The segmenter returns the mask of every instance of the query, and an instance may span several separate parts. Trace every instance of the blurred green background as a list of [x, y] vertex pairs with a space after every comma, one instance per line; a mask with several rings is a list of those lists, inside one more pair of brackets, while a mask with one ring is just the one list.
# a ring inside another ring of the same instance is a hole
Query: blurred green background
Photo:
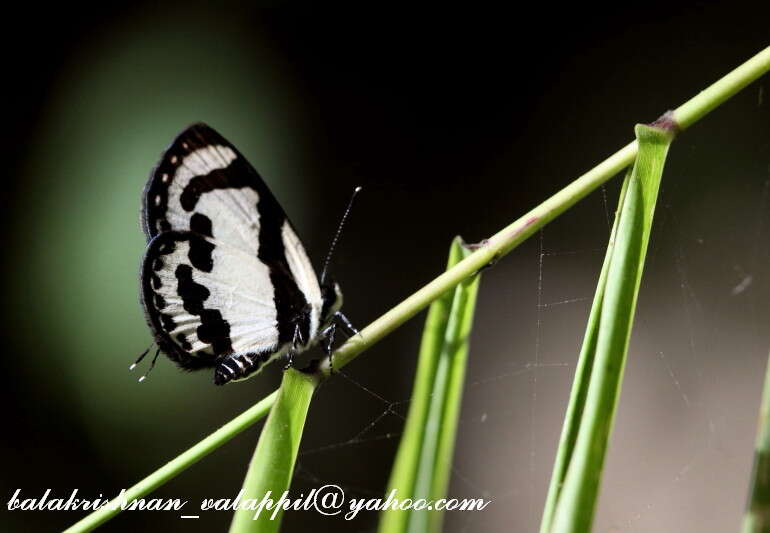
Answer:
[[[259, 170], [295, 224], [312, 258], [319, 266], [350, 191], [365, 186], [334, 260], [333, 273], [343, 286], [346, 314], [361, 327], [438, 274], [455, 233], [475, 242], [494, 232], [629, 141], [634, 122], [648, 122], [691, 96], [768, 44], [767, 6], [754, 3], [645, 4], [598, 8], [538, 6], [531, 12], [375, 10], [219, 3], [138, 3], [94, 8], [21, 6], [2, 39], [7, 51], [3, 139], [5, 172], [2, 212], [5, 227], [2, 386], [4, 413], [2, 489], [36, 497], [50, 487], [56, 494], [111, 497], [173, 457], [278, 386], [280, 365], [245, 383], [215, 389], [210, 372], [183, 374], [163, 357], [148, 381], [139, 385], [127, 367], [151, 340], [138, 300], [138, 268], [145, 244], [139, 225], [140, 192], [162, 149], [189, 123], [205, 120], [233, 142]], [[596, 531], [724, 531], [737, 529], [748, 484], [755, 420], [770, 337], [770, 79], [754, 85], [675, 142], [665, 174], [621, 404], [596, 523]], [[528, 242], [483, 276], [451, 496], [491, 498], [487, 512], [448, 514], [447, 531], [534, 531], [539, 521], [572, 375], [619, 188], [614, 181], [546, 228], [541, 242]], [[295, 482], [296, 492], [336, 482], [357, 498], [382, 494], [401, 428], [408, 401], [422, 315], [384, 341], [320, 390], [311, 407]], [[155, 493], [192, 502], [237, 494], [258, 434], [254, 427]], [[176, 513], [125, 513], [104, 527], [104, 531], [223, 531], [231, 515], [211, 511], [181, 522]], [[284, 517], [284, 531], [372, 531], [377, 515], [363, 514], [353, 522], [297, 511]], [[4, 531], [51, 531], [72, 524], [81, 513], [10, 512], [0, 506]]]

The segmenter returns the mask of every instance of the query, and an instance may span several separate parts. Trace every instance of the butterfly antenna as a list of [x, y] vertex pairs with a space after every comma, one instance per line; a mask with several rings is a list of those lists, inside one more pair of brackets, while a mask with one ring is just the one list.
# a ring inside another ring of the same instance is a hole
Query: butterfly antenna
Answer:
[[129, 369], [130, 371], [134, 369], [144, 358], [147, 355], [154, 344], [154, 342], [148, 346], [148, 347], [137, 359], [134, 363], [130, 365]]
[[138, 381], [141, 382], [145, 380], [154, 367], [158, 358], [160, 352], [160, 348], [157, 348], [151, 363], [150, 366], [145, 374], [140, 377]]
[[331, 258], [341, 234], [343, 227], [350, 212], [354, 201], [358, 193], [362, 190], [362, 186], [357, 186], [353, 192], [349, 201], [346, 209], [339, 224], [328, 253], [324, 263], [324, 265], [320, 279], [321, 285], [323, 285], [327, 271]]

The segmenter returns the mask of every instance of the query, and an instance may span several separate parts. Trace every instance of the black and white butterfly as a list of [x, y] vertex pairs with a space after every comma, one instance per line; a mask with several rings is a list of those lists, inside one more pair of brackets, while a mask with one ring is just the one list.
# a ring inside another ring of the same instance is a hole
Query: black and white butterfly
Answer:
[[325, 278], [326, 265], [319, 279], [289, 219], [257, 172], [231, 144], [206, 124], [195, 124], [181, 133], [169, 147], [152, 173], [144, 190], [142, 224], [149, 243], [142, 263], [141, 296], [147, 320], [159, 349], [185, 370], [214, 368], [214, 383], [218, 385], [251, 377], [272, 360], [282, 355], [293, 356], [320, 342], [325, 351], [329, 354], [338, 323], [350, 334], [357, 332], [340, 312], [342, 295], [338, 284]]

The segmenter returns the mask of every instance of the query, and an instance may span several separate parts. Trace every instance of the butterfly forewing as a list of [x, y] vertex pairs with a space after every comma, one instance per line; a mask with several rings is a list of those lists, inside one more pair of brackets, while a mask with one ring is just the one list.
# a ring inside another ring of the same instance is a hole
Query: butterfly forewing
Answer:
[[160, 232], [173, 230], [192, 231], [217, 238], [233, 246], [256, 252], [260, 222], [256, 205], [260, 199], [276, 206], [278, 215], [285, 218], [285, 215], [256, 171], [230, 143], [207, 125], [196, 124], [184, 131], [170, 146], [153, 172], [145, 189], [144, 204], [144, 229], [149, 241]]
[[[247, 354], [251, 357], [238, 358], [239, 372], [248, 375], [295, 340], [298, 331], [305, 343], [317, 332], [322, 302], [317, 276], [300, 241], [282, 209], [256, 171], [230, 143], [208, 126], [199, 123], [184, 131], [171, 145], [154, 171], [145, 189], [143, 227], [150, 243], [144, 259], [142, 287], [143, 301], [149, 322], [162, 349], [185, 369], [215, 366], [231, 354]], [[256, 368], [242, 368], [244, 362], [253, 361]]]

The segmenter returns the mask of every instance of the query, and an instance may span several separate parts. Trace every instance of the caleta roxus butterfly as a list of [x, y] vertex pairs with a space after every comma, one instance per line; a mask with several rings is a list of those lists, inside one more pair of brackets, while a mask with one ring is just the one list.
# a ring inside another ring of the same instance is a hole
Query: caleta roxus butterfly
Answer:
[[[141, 300], [158, 348], [149, 369], [153, 367], [160, 351], [185, 370], [214, 369], [214, 383], [219, 385], [252, 377], [273, 359], [286, 355], [291, 365], [292, 357], [318, 343], [329, 354], [338, 326], [349, 336], [358, 332], [340, 311], [343, 300], [339, 285], [327, 275], [328, 263], [359, 187], [353, 194], [333, 240], [320, 276], [316, 273], [295, 230], [279, 203], [256, 171], [236, 148], [212, 128], [199, 122], [186, 129], [172, 142], [151, 174], [143, 193], [142, 226], [148, 241], [141, 269]], [[130, 368], [134, 368], [149, 351], [149, 347]]]

